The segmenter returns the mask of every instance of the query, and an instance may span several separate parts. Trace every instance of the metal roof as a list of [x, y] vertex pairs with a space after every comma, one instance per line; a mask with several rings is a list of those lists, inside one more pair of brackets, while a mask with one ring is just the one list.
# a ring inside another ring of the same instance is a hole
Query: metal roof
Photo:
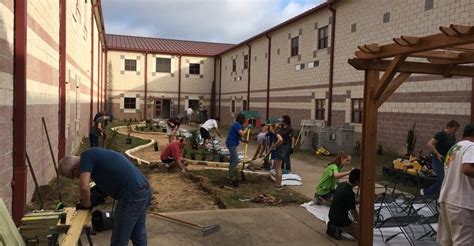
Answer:
[[158, 38], [130, 36], [125, 35], [107, 34], [107, 49], [111, 50], [134, 51], [164, 53], [169, 54], [193, 55], [198, 56], [214, 56], [234, 46], [234, 44], [218, 43], [205, 42], [195, 41], [179, 40]]

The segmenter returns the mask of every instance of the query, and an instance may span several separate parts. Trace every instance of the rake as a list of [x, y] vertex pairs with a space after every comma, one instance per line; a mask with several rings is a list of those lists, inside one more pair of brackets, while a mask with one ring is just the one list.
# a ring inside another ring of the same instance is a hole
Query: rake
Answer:
[[151, 214], [160, 217], [176, 222], [189, 226], [196, 229], [200, 230], [202, 234], [202, 236], [206, 236], [216, 232], [219, 232], [220, 230], [220, 225], [216, 224], [215, 225], [205, 226], [196, 224], [178, 219], [154, 212], [150, 211], [147, 212]]

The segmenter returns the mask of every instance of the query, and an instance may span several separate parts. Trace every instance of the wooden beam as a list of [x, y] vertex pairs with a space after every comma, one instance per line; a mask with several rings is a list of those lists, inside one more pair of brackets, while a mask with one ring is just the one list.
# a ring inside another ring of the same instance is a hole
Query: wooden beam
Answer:
[[403, 55], [399, 55], [394, 58], [390, 63], [382, 77], [375, 87], [375, 94], [374, 96], [375, 100], [378, 100], [392, 80], [398, 71], [399, 67], [402, 65], [405, 60], [407, 56], [405, 54]]
[[68, 231], [60, 245], [65, 246], [74, 246], [78, 245], [78, 241], [82, 233], [82, 231], [84, 227], [90, 220], [91, 215], [90, 211], [86, 210], [76, 210], [76, 212], [74, 215], [73, 221], [68, 230]]
[[376, 106], [378, 108], [398, 89], [401, 85], [404, 82], [408, 79], [411, 74], [412, 73], [400, 73], [389, 85], [385, 90], [381, 96], [377, 99]]
[[373, 228], [374, 212], [375, 176], [375, 165], [377, 133], [377, 112], [376, 101], [374, 97], [375, 84], [379, 81], [379, 72], [375, 70], [365, 71], [364, 94], [363, 114], [362, 131], [362, 149], [360, 195], [360, 206], [359, 225], [364, 225], [359, 227], [359, 245], [364, 246], [369, 246], [373, 245]]
[[394, 56], [401, 54], [406, 54], [424, 51], [439, 49], [452, 46], [457, 46], [467, 44], [474, 43], [474, 33], [471, 25], [462, 29], [468, 29], [469, 33], [465, 35], [457, 37], [451, 36], [441, 33], [424, 37], [420, 40], [418, 44], [409, 46], [401, 46], [396, 43], [389, 44], [380, 46], [380, 51], [376, 53], [372, 54], [368, 54], [360, 51], [355, 51], [355, 56], [359, 58], [371, 59], [376, 58], [386, 58]]
[[474, 43], [470, 44], [461, 45], [452, 47], [447, 47], [444, 49], [449, 50], [454, 50], [464, 52], [470, 53], [474, 53]]
[[474, 63], [474, 52], [473, 54], [463, 53], [458, 53], [460, 54], [458, 58], [452, 59], [433, 58], [428, 58], [428, 60], [430, 63], [437, 64], [463, 64]]
[[410, 54], [410, 57], [414, 57], [425, 58], [430, 59], [428, 58], [439, 59], [456, 59], [460, 57], [462, 53], [458, 52], [443, 50], [435, 50], [431, 51], [426, 51]]
[[[430, 74], [446, 76], [446, 75], [455, 76], [461, 76], [474, 77], [474, 69], [470, 66], [455, 65], [435, 64], [426, 63], [418, 62], [411, 62], [405, 61], [398, 69], [399, 72], [403, 72], [425, 74]], [[386, 71], [391, 61], [382, 60], [376, 59], [366, 59], [354, 58], [347, 61], [355, 68], [359, 70], [375, 70]]]

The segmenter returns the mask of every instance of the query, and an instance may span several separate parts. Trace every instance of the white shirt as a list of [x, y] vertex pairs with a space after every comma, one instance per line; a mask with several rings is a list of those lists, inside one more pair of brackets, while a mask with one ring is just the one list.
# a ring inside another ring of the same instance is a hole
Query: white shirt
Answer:
[[445, 164], [447, 167], [447, 171], [440, 191], [439, 202], [443, 202], [450, 205], [471, 210], [474, 210], [474, 178], [471, 178], [462, 173], [461, 168], [464, 163], [474, 163], [474, 143], [467, 140], [463, 140], [454, 145], [449, 151], [447, 155]]
[[208, 131], [209, 131], [213, 128], [218, 128], [217, 121], [213, 119], [208, 119], [205, 123], [201, 125], [201, 127], [207, 130]]
[[187, 114], [190, 115], [193, 113], [193, 109], [192, 108], [188, 108], [187, 110]]

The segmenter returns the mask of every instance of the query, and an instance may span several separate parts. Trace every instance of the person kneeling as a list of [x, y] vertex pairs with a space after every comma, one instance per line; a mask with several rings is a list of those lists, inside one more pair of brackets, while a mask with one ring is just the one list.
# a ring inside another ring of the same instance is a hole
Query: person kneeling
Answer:
[[170, 168], [174, 163], [183, 171], [181, 172], [186, 172], [186, 167], [184, 163], [183, 155], [183, 151], [185, 143], [184, 144], [184, 139], [180, 139], [179, 141], [174, 141], [167, 145], [163, 151], [160, 156], [161, 161], [164, 163], [167, 168]]
[[351, 156], [343, 152], [340, 152], [333, 161], [329, 163], [327, 167], [323, 173], [321, 178], [316, 188], [313, 204], [318, 205], [322, 205], [330, 206], [331, 204], [333, 195], [338, 183], [339, 179], [349, 175], [350, 171], [342, 172], [341, 171], [344, 166], [350, 165], [351, 161]]
[[[329, 215], [329, 221], [327, 225], [327, 234], [332, 237], [338, 240], [342, 239], [341, 232], [345, 232], [357, 239], [358, 237], [358, 222], [359, 218], [358, 213], [356, 209], [356, 199], [355, 194], [352, 189], [360, 184], [360, 169], [353, 169], [349, 175], [349, 181], [340, 184], [335, 190], [333, 200], [330, 208]], [[353, 220], [350, 219], [348, 213], [350, 210]]]

